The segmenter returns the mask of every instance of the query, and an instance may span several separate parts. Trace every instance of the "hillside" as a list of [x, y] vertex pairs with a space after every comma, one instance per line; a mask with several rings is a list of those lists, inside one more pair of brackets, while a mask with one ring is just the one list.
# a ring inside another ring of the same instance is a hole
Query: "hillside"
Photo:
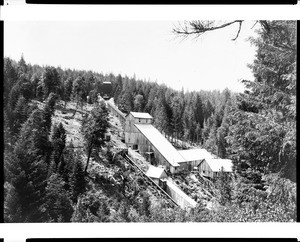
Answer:
[[[125, 186], [124, 197], [134, 197], [135, 202], [142, 203], [144, 194], [148, 196], [152, 208], [159, 205], [164, 200], [155, 188], [151, 187], [143, 177], [134, 169], [120, 156], [116, 154], [122, 149], [126, 148], [126, 145], [121, 141], [123, 132], [120, 121], [116, 117], [109, 114], [109, 122], [110, 126], [107, 133], [110, 135], [110, 141], [106, 143], [105, 147], [99, 152], [98, 156], [94, 156], [91, 160], [89, 168], [89, 187], [91, 188], [87, 193], [94, 194], [104, 190], [109, 200], [113, 198], [115, 189]], [[73, 116], [75, 108], [75, 103], [70, 102], [66, 105], [66, 109], [63, 109], [61, 103], [57, 105], [52, 121], [55, 124], [62, 123], [66, 129], [67, 139], [67, 143], [72, 142], [75, 148], [82, 150], [84, 141], [80, 131], [82, 116], [92, 110], [93, 105], [89, 104], [85, 105], [83, 110], [77, 109], [75, 116]], [[141, 169], [146, 172], [148, 168], [148, 164], [144, 158], [137, 153], [131, 150], [130, 154]], [[86, 161], [86, 156], [84, 152], [80, 152], [81, 154], [83, 163]], [[110, 161], [107, 156], [108, 152], [111, 152], [113, 161]], [[167, 207], [174, 207], [166, 200], [165, 200]], [[116, 213], [116, 209], [111, 208], [112, 213]], [[43, 103], [38, 102], [38, 106], [42, 107]], [[124, 181], [126, 176], [126, 186]], [[105, 189], [103, 189], [103, 184], [105, 184]]]

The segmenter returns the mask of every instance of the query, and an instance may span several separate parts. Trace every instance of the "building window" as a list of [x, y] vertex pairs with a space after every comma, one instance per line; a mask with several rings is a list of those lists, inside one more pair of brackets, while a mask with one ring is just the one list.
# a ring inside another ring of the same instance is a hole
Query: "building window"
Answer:
[[138, 145], [134, 144], [136, 145], [133, 145], [133, 150], [138, 150]]
[[139, 122], [140, 124], [141, 120], [139, 117]]

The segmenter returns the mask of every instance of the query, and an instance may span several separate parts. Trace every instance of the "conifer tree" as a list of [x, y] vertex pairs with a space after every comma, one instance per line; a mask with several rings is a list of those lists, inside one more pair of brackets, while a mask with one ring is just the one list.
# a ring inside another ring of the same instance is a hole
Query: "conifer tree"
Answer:
[[17, 71], [13, 64], [13, 61], [9, 58], [4, 58], [4, 68], [3, 85], [4, 89], [3, 96], [3, 103], [5, 108], [8, 102], [9, 96], [12, 88], [17, 81], [18, 79]]
[[53, 222], [70, 222], [71, 217], [73, 212], [73, 207], [72, 209], [71, 201], [67, 195], [65, 188], [64, 190], [65, 183], [61, 177], [57, 174], [53, 173], [49, 178], [47, 183], [46, 192], [46, 197], [45, 206], [49, 214], [52, 223]]
[[28, 116], [28, 106], [27, 102], [23, 96], [20, 96], [17, 103], [16, 104], [13, 114], [14, 119], [13, 120], [13, 124], [11, 130], [12, 134], [15, 135], [20, 131], [21, 127], [22, 124], [27, 120]]
[[24, 124], [20, 132], [19, 139], [15, 145], [14, 150], [14, 157], [11, 163], [7, 167], [11, 178], [10, 182], [14, 189], [14, 193], [18, 202], [19, 207], [16, 212], [20, 213], [20, 220], [23, 222], [41, 222], [47, 220], [47, 214], [45, 213], [44, 206], [45, 191], [47, 175], [47, 164], [45, 158], [49, 148], [48, 136], [42, 125], [42, 114], [40, 110], [35, 110]]
[[90, 115], [85, 118], [82, 123], [81, 131], [84, 137], [87, 156], [87, 160], [85, 168], [85, 172], [87, 172], [88, 167], [91, 155], [93, 150], [97, 148], [99, 148], [104, 145], [105, 141], [104, 140], [106, 131], [109, 126], [108, 117], [108, 111], [106, 107], [104, 102], [100, 102], [91, 112]]
[[227, 138], [229, 143], [228, 150], [238, 170], [242, 171], [249, 175], [246, 170], [250, 171], [254, 173], [258, 171], [263, 174], [267, 174], [271, 172], [281, 172], [284, 177], [295, 180], [295, 173], [289, 170], [290, 167], [295, 167], [295, 152], [287, 151], [290, 155], [284, 156], [284, 151], [286, 146], [295, 147], [295, 126], [296, 122], [295, 117], [296, 71], [295, 67], [296, 61], [296, 23], [293, 21], [267, 21], [268, 28], [261, 28], [258, 33], [258, 38], [251, 40], [258, 48], [256, 57], [251, 67], [255, 77], [255, 81], [243, 81], [246, 85], [247, 90], [244, 94], [240, 96], [241, 104], [237, 106], [239, 109], [231, 115], [229, 134]]
[[56, 124], [53, 128], [52, 137], [51, 136], [53, 150], [52, 151], [52, 156], [56, 165], [56, 167], [59, 163], [65, 147], [66, 143], [66, 131], [63, 126], [62, 123], [59, 123], [57, 127]]
[[50, 133], [52, 121], [52, 117], [54, 114], [55, 108], [55, 104], [57, 99], [57, 95], [53, 93], [50, 93], [46, 101], [46, 103], [43, 111], [44, 119], [44, 123], [45, 127], [49, 133]]
[[84, 77], [80, 76], [79, 76], [74, 80], [72, 88], [72, 94], [74, 101], [75, 99], [76, 105], [75, 112], [74, 110], [73, 116], [75, 116], [78, 105], [80, 105], [81, 108], [83, 108], [83, 102], [84, 102], [86, 97], [84, 87], [85, 80]]
[[44, 71], [42, 75], [41, 82], [42, 90], [43, 88], [44, 99], [46, 99], [51, 92], [58, 94], [58, 90], [60, 86], [60, 77], [58, 71], [57, 72], [56, 68], [47, 66]]
[[71, 198], [74, 203], [76, 203], [79, 196], [79, 195], [83, 194], [86, 190], [86, 185], [85, 174], [83, 168], [83, 166], [80, 160], [76, 160], [76, 161], [73, 172], [71, 176], [70, 182], [71, 194]]

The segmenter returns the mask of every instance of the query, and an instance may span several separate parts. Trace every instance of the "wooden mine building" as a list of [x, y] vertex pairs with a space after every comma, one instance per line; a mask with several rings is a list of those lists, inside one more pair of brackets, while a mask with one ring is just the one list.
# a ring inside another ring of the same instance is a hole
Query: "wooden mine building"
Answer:
[[232, 161], [228, 159], [221, 159], [211, 158], [207, 158], [200, 162], [198, 166], [198, 169], [201, 175], [204, 176], [211, 178], [214, 178], [218, 176], [221, 171], [226, 172], [232, 172]]
[[195, 148], [194, 149], [180, 150], [178, 150], [179, 154], [184, 158], [184, 161], [183, 162], [179, 162], [180, 168], [180, 170], [187, 170], [191, 171], [199, 168], [197, 168], [200, 163], [204, 160], [207, 159], [211, 159], [216, 158], [216, 157], [205, 149], [201, 149]]
[[211, 178], [216, 176], [218, 172], [220, 172], [221, 168], [226, 172], [232, 172], [231, 168], [232, 164], [231, 160], [219, 159], [215, 156], [204, 149], [176, 150], [174, 146], [152, 125], [153, 121], [153, 117], [149, 113], [131, 112], [125, 116], [125, 126], [124, 130], [125, 136], [125, 142], [128, 148], [130, 148], [138, 152], [148, 160], [153, 166], [162, 166], [166, 171], [170, 171], [172, 173], [176, 173], [183, 170], [198, 170], [200, 174]]
[[179, 169], [180, 165], [179, 166], [178, 162], [183, 162], [184, 159], [167, 139], [152, 125], [153, 117], [147, 113], [143, 113], [131, 112], [126, 116], [125, 129], [125, 142], [129, 148], [138, 151], [142, 155], [146, 157], [151, 164], [156, 166], [160, 165], [172, 173], [176, 173]]

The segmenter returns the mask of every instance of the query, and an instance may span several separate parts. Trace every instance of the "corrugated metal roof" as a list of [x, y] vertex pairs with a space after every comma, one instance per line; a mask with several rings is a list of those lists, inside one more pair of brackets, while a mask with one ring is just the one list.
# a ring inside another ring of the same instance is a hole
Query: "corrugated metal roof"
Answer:
[[132, 117], [138, 118], [153, 119], [153, 118], [149, 113], [135, 112], [129, 112], [134, 116]]
[[157, 167], [150, 165], [146, 173], [147, 176], [153, 178], [166, 178], [167, 176], [164, 170], [164, 168], [158, 167]]
[[190, 149], [186, 150], [178, 150], [178, 151], [180, 154], [185, 160], [186, 161], [193, 161], [206, 159], [210, 159], [214, 158], [214, 155], [207, 151], [208, 150], [202, 149]]
[[177, 167], [179, 166], [178, 162], [184, 162], [184, 159], [168, 140], [153, 126], [150, 124], [134, 124], [140, 131], [152, 144], [161, 154], [172, 166]]
[[224, 171], [227, 172], [232, 172], [232, 161], [228, 159], [205, 159], [208, 164], [212, 170], [212, 171], [216, 172], [221, 171], [221, 170], [223, 166]]

